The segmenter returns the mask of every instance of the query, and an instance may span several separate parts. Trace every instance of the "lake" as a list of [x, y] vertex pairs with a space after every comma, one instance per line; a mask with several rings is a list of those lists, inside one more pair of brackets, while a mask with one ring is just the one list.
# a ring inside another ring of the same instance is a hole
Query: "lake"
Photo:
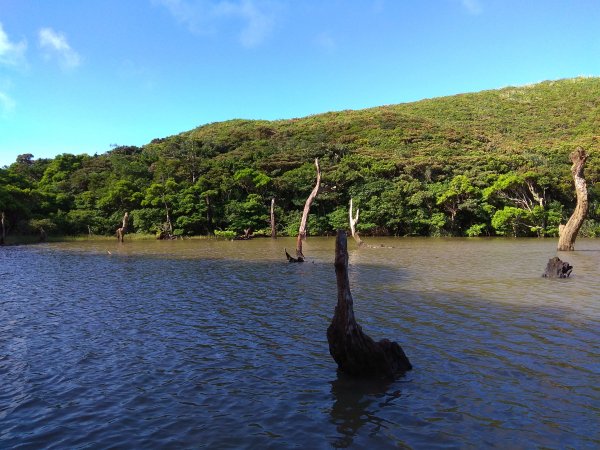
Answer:
[[557, 255], [575, 266], [570, 279], [542, 279], [547, 260], [556, 255], [554, 239], [478, 239], [364, 238], [368, 247], [359, 249], [349, 241], [351, 286], [357, 319], [364, 331], [376, 340], [385, 337], [399, 342], [415, 368], [393, 383], [357, 381], [340, 374], [328, 351], [326, 333], [336, 302], [333, 238], [309, 238], [304, 245], [306, 264], [287, 264], [283, 250], [295, 248], [294, 239], [139, 241], [118, 242], [99, 240], [0, 248], [0, 448], [485, 448], [600, 448], [600, 240], [577, 240], [576, 251]]

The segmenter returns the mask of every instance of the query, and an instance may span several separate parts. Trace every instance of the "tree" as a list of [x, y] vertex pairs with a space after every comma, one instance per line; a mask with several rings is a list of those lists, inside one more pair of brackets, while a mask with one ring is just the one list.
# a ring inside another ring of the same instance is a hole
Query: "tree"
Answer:
[[154, 183], [146, 189], [145, 197], [142, 202], [142, 206], [162, 206], [164, 209], [165, 224], [160, 228], [161, 237], [173, 237], [173, 227], [171, 217], [171, 212], [176, 196], [177, 188], [177, 184], [173, 179], [168, 179], [163, 183]]
[[317, 177], [315, 186], [307, 199], [304, 207], [301, 221], [298, 234], [296, 248], [296, 257], [300, 260], [304, 260], [304, 256], [302, 250], [302, 241], [306, 239], [306, 226], [310, 209], [311, 206], [319, 191], [321, 183], [321, 172], [319, 164], [318, 158], [315, 158], [315, 164], [317, 173]]
[[125, 213], [122, 220], [122, 226], [116, 230], [117, 237], [119, 242], [124, 242], [124, 236], [127, 232], [129, 216], [128, 212], [125, 212]]
[[[484, 200], [490, 200], [499, 199], [504, 202], [508, 201], [515, 207], [524, 211], [524, 214], [518, 213], [518, 219], [528, 226], [521, 229], [533, 231], [539, 236], [546, 236], [547, 222], [547, 215], [546, 211], [548, 186], [540, 180], [539, 174], [531, 171], [525, 173], [512, 172], [500, 175], [493, 184], [484, 190]], [[508, 212], [500, 212], [501, 218], [504, 218]], [[509, 214], [516, 217], [516, 213], [511, 209]]]
[[351, 197], [350, 201], [349, 212], [349, 219], [351, 232], [352, 236], [360, 247], [363, 243], [357, 231], [356, 230], [356, 226], [358, 222], [359, 216], [359, 208], [356, 209], [356, 213], [353, 217], [353, 202]]
[[583, 149], [579, 147], [569, 155], [573, 164], [571, 170], [576, 191], [577, 203], [574, 211], [566, 225], [559, 227], [559, 234], [558, 251], [573, 251], [576, 238], [579, 231], [587, 215], [589, 207], [587, 185], [584, 175], [584, 168], [588, 156]]
[[468, 215], [475, 216], [479, 210], [478, 199], [481, 195], [479, 190], [473, 186], [470, 179], [464, 175], [456, 175], [442, 190], [438, 195], [435, 203], [450, 215], [450, 229], [453, 233], [460, 234], [459, 228], [463, 230], [469, 226], [468, 221], [466, 226], [462, 227], [459, 224], [459, 219]]

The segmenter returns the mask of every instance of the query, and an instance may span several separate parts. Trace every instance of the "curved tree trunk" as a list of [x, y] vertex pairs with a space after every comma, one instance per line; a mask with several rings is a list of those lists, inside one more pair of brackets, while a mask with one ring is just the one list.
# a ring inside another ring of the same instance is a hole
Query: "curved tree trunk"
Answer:
[[337, 304], [332, 322], [327, 330], [327, 336], [330, 353], [338, 365], [340, 370], [354, 376], [371, 376], [393, 378], [413, 368], [399, 344], [385, 339], [376, 342], [363, 332], [355, 319], [353, 308], [353, 301], [349, 286], [347, 240], [345, 231], [338, 230], [336, 239], [335, 258], [335, 266], [337, 286]]
[[297, 259], [304, 260], [304, 256], [302, 250], [302, 241], [306, 239], [306, 227], [309, 211], [313, 201], [316, 197], [320, 188], [321, 177], [321, 173], [319, 165], [318, 158], [315, 159], [315, 164], [317, 172], [317, 177], [316, 184], [306, 201], [304, 208], [296, 244], [296, 255]]
[[358, 223], [359, 213], [359, 208], [356, 209], [356, 214], [353, 218], [353, 202], [351, 197], [350, 201], [349, 214], [350, 227], [352, 235], [352, 236], [355, 240], [360, 247], [363, 243], [357, 231], [356, 230], [356, 224]]
[[119, 242], [123, 242], [124, 240], [124, 235], [126, 234], [128, 225], [128, 221], [129, 215], [128, 217], [128, 212], [125, 212], [124, 217], [123, 215], [122, 227], [118, 228], [117, 231], [117, 237]]
[[579, 231], [587, 215], [589, 207], [587, 185], [584, 176], [584, 168], [587, 157], [586, 152], [580, 147], [570, 154], [570, 158], [573, 163], [571, 170], [573, 177], [576, 191], [577, 203], [574, 211], [566, 225], [559, 225], [559, 234], [558, 251], [573, 251], [576, 238]]

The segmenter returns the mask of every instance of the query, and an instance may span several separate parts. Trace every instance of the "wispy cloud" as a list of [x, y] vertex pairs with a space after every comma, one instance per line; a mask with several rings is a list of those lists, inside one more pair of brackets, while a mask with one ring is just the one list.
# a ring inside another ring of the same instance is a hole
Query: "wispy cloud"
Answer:
[[24, 61], [27, 44], [24, 40], [17, 43], [11, 42], [8, 36], [4, 30], [2, 25], [0, 22], [0, 65], [17, 66], [21, 65]]
[[198, 0], [154, 0], [154, 3], [166, 7], [171, 14], [176, 20], [185, 25], [194, 33], [201, 34], [213, 34], [233, 20], [240, 21], [238, 36], [240, 43], [244, 46], [249, 48], [258, 46], [265, 40], [272, 31], [275, 23], [276, 4], [265, 0], [224, 0], [220, 1]]
[[4, 92], [0, 91], [0, 117], [5, 117], [11, 112], [15, 109], [16, 103], [9, 95]]
[[337, 48], [337, 43], [331, 35], [327, 33], [321, 33], [316, 36], [314, 41], [317, 46], [325, 51], [330, 53], [334, 52]]
[[463, 6], [469, 13], [474, 15], [481, 14], [483, 10], [482, 4], [481, 4], [480, 0], [461, 0], [461, 2]]
[[43, 28], [39, 30], [39, 43], [44, 52], [44, 56], [49, 60], [55, 59], [63, 69], [71, 69], [80, 65], [81, 59], [79, 55], [69, 44], [64, 34], [55, 31], [51, 28]]

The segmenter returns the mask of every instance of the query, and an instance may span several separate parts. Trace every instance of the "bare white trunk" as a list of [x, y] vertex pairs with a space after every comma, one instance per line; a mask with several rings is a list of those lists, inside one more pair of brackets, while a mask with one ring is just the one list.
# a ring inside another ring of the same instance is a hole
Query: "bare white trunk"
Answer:
[[318, 160], [318, 158], [315, 159], [315, 164], [317, 172], [317, 178], [315, 186], [306, 201], [305, 204], [297, 238], [296, 254], [298, 258], [305, 259], [302, 251], [302, 242], [306, 237], [306, 226], [310, 209], [312, 203], [316, 197], [320, 188], [321, 178], [321, 172]]
[[276, 198], [272, 198], [271, 202], [270, 215], [271, 235], [272, 238], [276, 238], [275, 213], [274, 215], [275, 199]]
[[359, 215], [359, 208], [356, 209], [356, 213], [354, 217], [353, 216], [353, 201], [351, 197], [350, 201], [349, 214], [349, 219], [351, 232], [352, 236], [360, 247], [363, 243], [357, 231], [356, 230], [356, 224], [358, 223]]

